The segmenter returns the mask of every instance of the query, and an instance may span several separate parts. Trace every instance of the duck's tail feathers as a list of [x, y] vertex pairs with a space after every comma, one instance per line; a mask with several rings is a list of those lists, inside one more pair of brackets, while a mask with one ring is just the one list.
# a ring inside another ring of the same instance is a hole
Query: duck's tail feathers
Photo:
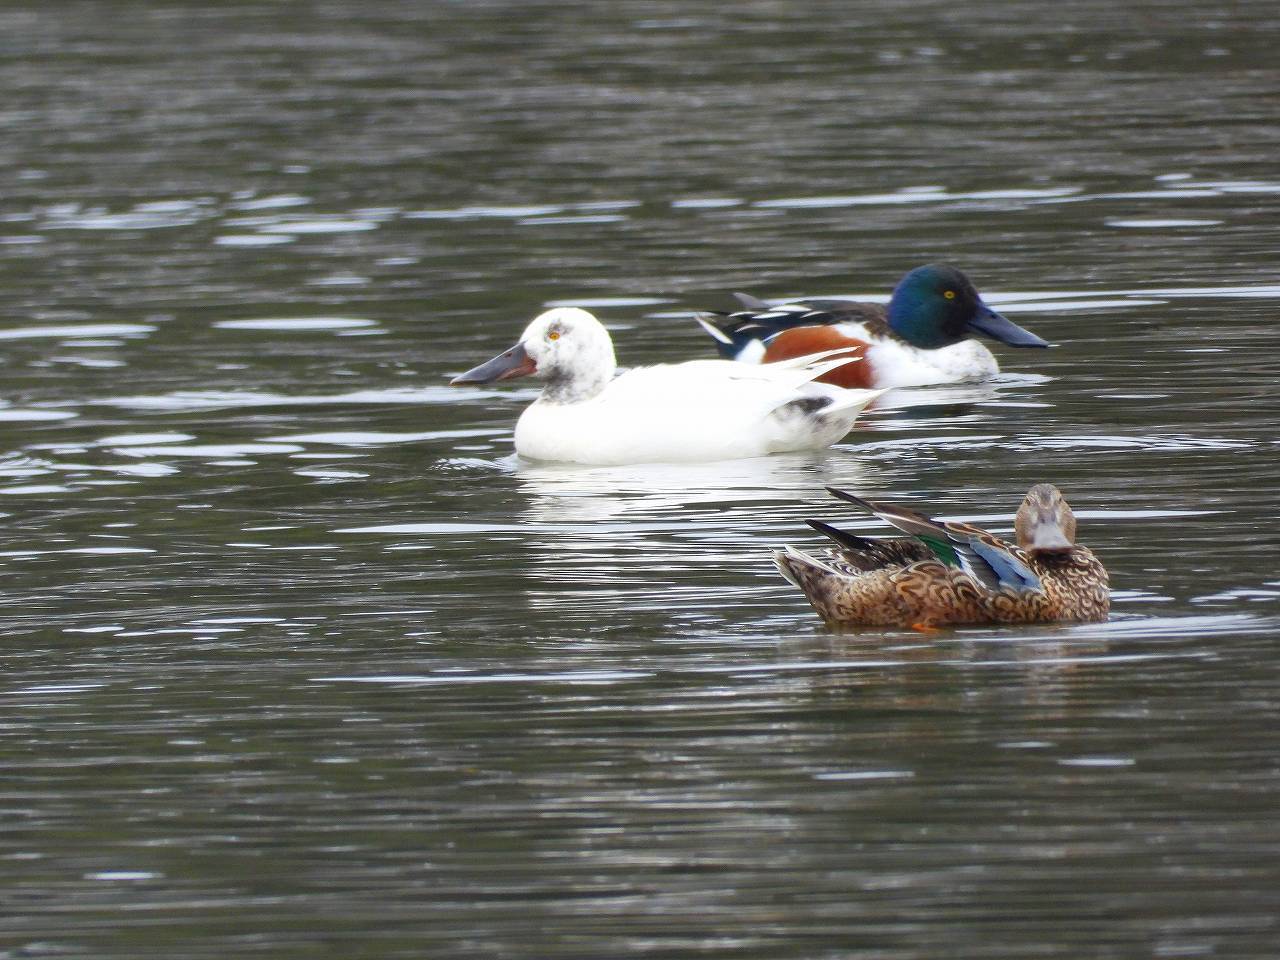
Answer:
[[733, 338], [716, 324], [713, 318], [725, 316], [723, 314], [705, 313], [695, 314], [695, 319], [704, 330], [716, 341], [721, 353], [725, 353], [724, 346], [732, 347], [734, 343]]
[[[832, 388], [831, 392], [809, 390], [777, 405], [769, 414], [767, 420], [776, 426], [784, 440], [785, 445], [774, 447], [777, 451], [828, 446], [841, 440], [852, 428], [862, 410], [883, 391]], [[804, 439], [800, 446], [794, 446], [798, 437]]]
[[804, 304], [785, 304], [777, 307], [744, 293], [734, 293], [745, 309], [731, 313], [719, 311], [700, 311], [695, 313], [695, 319], [714, 340], [720, 353], [727, 358], [757, 363], [763, 355], [766, 343], [783, 330], [807, 324], [812, 311]]
[[773, 559], [781, 574], [789, 583], [805, 591], [805, 582], [816, 573], [840, 576], [848, 576], [820, 559], [787, 544], [782, 550], [773, 551]]
[[837, 420], [844, 423], [846, 432], [851, 427], [857, 416], [869, 403], [883, 392], [878, 390], [841, 389], [839, 393], [806, 394], [783, 401], [774, 408], [770, 415], [773, 419], [788, 420], [798, 416], [812, 420], [830, 422]]
[[841, 393], [835, 396], [829, 405], [821, 409], [824, 414], [830, 414], [849, 410], [855, 414], [862, 411], [866, 406], [887, 391], [883, 389], [868, 389], [842, 388]]
[[796, 562], [791, 555], [793, 549], [788, 546], [782, 550], [776, 550], [772, 552], [773, 561], [782, 577], [795, 587], [802, 589], [796, 566]]
[[[704, 330], [712, 337], [721, 356], [731, 360], [741, 360], [753, 353], [763, 354], [762, 332], [759, 328], [744, 324], [733, 315], [715, 311], [695, 312], [695, 319]], [[760, 344], [753, 352], [752, 344]]]

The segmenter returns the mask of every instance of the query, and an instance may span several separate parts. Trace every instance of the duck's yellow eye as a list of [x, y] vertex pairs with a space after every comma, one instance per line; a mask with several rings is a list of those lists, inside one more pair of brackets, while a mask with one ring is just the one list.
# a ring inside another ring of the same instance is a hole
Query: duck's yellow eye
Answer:
[[561, 335], [558, 331], [552, 331], [547, 334], [548, 339], [554, 341], [559, 339]]
[[945, 298], [949, 300], [953, 300], [956, 296], [956, 292], [953, 290], [946, 290], [943, 294]]

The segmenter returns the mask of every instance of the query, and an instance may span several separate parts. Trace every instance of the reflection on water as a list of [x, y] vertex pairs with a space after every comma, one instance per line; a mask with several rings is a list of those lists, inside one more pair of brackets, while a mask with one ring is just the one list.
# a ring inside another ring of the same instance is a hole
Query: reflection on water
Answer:
[[[150, 5], [110, 1], [80, 19], [32, 6], [0, 10], [5, 137], [0, 145], [0, 487], [4, 657], [3, 956], [437, 956], [1273, 957], [1276, 951], [1277, 633], [1275, 417], [1277, 281], [1271, 227], [1280, 211], [1273, 73], [1277, 15], [1267, 4], [1022, 5], [1017, 18], [984, 4], [618, 4]], [[519, 462], [510, 433], [533, 388], [449, 389], [449, 377], [498, 351], [539, 308], [569, 304], [600, 312], [629, 363], [711, 356], [691, 314], [742, 290], [767, 299], [828, 295], [883, 300], [910, 266], [955, 261], [1003, 311], [1029, 313], [1053, 351], [997, 350], [1004, 373], [993, 382], [890, 392], [830, 452], [701, 465], [575, 468]], [[874, 536], [888, 531], [825, 494], [828, 483], [1006, 531], [1023, 492], [1040, 479], [1062, 486], [1116, 588], [1108, 624], [830, 633], [771, 565], [769, 548], [821, 540], [803, 521], [816, 516]]]
[[828, 483], [861, 483], [862, 468], [854, 457], [793, 454], [716, 463], [672, 466], [657, 464], [582, 469], [565, 466], [521, 466], [515, 477], [527, 505], [518, 518], [525, 531], [526, 562], [538, 585], [529, 587], [528, 601], [533, 609], [565, 608], [561, 617], [584, 620], [611, 617], [618, 606], [673, 615], [682, 610], [711, 612], [729, 605], [739, 609], [755, 591], [752, 582], [773, 569], [767, 552], [797, 527], [797, 511]]

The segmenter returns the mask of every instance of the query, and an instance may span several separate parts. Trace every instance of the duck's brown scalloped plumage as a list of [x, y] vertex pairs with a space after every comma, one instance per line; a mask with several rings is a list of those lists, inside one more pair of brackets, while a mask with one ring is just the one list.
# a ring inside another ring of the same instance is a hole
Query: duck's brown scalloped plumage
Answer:
[[[994, 588], [963, 569], [929, 557], [931, 551], [916, 537], [871, 540], [861, 547], [855, 538], [836, 538], [840, 547], [813, 555], [789, 548], [774, 555], [782, 574], [804, 592], [821, 617], [831, 626], [874, 626], [935, 627], [955, 624], [1085, 622], [1106, 620], [1109, 612], [1108, 573], [1092, 551], [1077, 544], [1037, 550], [1009, 544], [969, 524], [935, 524], [935, 528], [959, 539], [974, 538], [1001, 560], [1024, 565], [1040, 582], [1032, 589], [1003, 583]], [[1043, 483], [1031, 489], [1018, 516], [1024, 518], [1029, 504], [1049, 504], [1062, 511], [1056, 517], [1074, 533], [1074, 519], [1057, 489]], [[1030, 524], [1020, 523], [1020, 537]], [[892, 521], [891, 511], [879, 514]]]

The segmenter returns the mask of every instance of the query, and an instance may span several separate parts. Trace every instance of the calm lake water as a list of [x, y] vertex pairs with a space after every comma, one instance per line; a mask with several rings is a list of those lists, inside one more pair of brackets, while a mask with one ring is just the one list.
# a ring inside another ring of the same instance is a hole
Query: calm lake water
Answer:
[[[919, 958], [1272, 958], [1280, 954], [1280, 572], [1276, 515], [1280, 284], [1280, 12], [1273, 3], [890, 3], [103, 3], [0, 8], [0, 664], [0, 957]], [[690, 313], [730, 296], [885, 295], [906, 269], [935, 259], [963, 266], [993, 302], [1058, 348], [997, 351], [1006, 371], [996, 383], [891, 394], [830, 452], [685, 467], [568, 468], [518, 462], [510, 433], [530, 388], [449, 389], [447, 377], [508, 347], [528, 319], [553, 302], [588, 306], [610, 325], [624, 364], [712, 356]], [[1113, 578], [1114, 619], [1103, 625], [832, 634], [770, 566], [769, 547], [817, 543], [806, 516], [880, 531], [824, 494], [831, 483], [1007, 530], [1022, 492], [1042, 479], [1062, 486]]]

